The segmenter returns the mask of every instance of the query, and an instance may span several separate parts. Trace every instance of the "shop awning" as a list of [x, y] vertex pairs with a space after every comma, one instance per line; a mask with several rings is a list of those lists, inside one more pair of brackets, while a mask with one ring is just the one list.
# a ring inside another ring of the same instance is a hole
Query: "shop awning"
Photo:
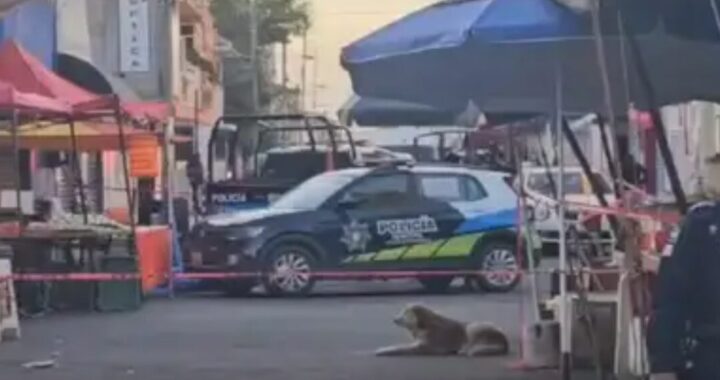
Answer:
[[[18, 128], [18, 141], [20, 148], [54, 151], [72, 151], [72, 142], [69, 124], [53, 124], [40, 122], [25, 124]], [[119, 130], [117, 124], [105, 123], [79, 122], [74, 125], [78, 151], [105, 151], [120, 150]], [[159, 142], [158, 135], [152, 132], [126, 126], [124, 132], [128, 148], [136, 140], [147, 141], [148, 137], [154, 137]], [[0, 132], [0, 146], [8, 146], [12, 144], [12, 136], [9, 128], [2, 128]]]
[[70, 106], [63, 102], [50, 98], [35, 94], [22, 92], [17, 90], [11, 85], [4, 82], [0, 82], [0, 109], [5, 110], [16, 110], [43, 113], [70, 114], [71, 110]]

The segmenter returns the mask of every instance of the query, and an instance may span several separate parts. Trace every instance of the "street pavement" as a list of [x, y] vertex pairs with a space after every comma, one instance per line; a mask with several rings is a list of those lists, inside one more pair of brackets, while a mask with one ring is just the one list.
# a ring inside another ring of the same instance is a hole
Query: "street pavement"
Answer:
[[[276, 299], [259, 296], [231, 300], [216, 294], [186, 295], [173, 299], [151, 299], [138, 312], [109, 314], [58, 314], [23, 322], [23, 339], [18, 342], [0, 345], [0, 379], [52, 380], [102, 379], [185, 380], [243, 379], [264, 380], [298, 379], [319, 380], [463, 380], [558, 379], [556, 372], [524, 372], [508, 369], [517, 359], [518, 330], [524, 315], [519, 291], [503, 295], [458, 293], [440, 296], [422, 295], [414, 282], [396, 283], [330, 283], [321, 285], [321, 294], [307, 299]], [[510, 357], [486, 359], [453, 357], [424, 358], [376, 358], [371, 353], [378, 347], [407, 341], [407, 334], [391, 323], [391, 318], [410, 302], [421, 302], [459, 320], [490, 320], [510, 333], [515, 351]], [[48, 359], [56, 356], [57, 366], [49, 369], [24, 369], [23, 363]], [[574, 376], [582, 380], [590, 377]]]

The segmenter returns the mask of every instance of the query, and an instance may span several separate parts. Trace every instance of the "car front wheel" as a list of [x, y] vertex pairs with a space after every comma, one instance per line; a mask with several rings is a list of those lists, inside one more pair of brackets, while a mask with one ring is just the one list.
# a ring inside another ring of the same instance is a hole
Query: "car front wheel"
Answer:
[[303, 296], [309, 294], [312, 290], [315, 283], [315, 279], [313, 273], [316, 267], [316, 260], [310, 251], [306, 248], [300, 245], [290, 244], [283, 244], [272, 250], [269, 255], [264, 267], [263, 280], [264, 287], [269, 294], [279, 296]]
[[477, 258], [479, 261], [479, 269], [482, 273], [478, 277], [479, 284], [484, 290], [492, 292], [508, 292], [514, 289], [520, 281], [521, 276], [519, 263], [515, 253], [515, 245], [505, 242], [491, 242], [482, 246]]

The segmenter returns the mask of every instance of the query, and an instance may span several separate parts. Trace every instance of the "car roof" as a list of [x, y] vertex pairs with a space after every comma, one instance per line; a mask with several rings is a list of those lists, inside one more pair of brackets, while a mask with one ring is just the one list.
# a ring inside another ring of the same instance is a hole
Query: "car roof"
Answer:
[[[526, 167], [522, 169], [530, 174], [551, 172], [555, 173], [560, 171], [560, 167]], [[582, 173], [584, 172], [581, 167], [571, 166], [566, 166], [563, 170], [567, 173]]]
[[409, 165], [394, 165], [375, 168], [349, 168], [338, 170], [339, 174], [346, 174], [354, 176], [361, 176], [375, 172], [392, 172], [394, 169], [408, 171], [415, 173], [434, 174], [466, 174], [485, 177], [494, 177], [503, 178], [511, 175], [504, 172], [475, 168], [461, 165], [446, 163], [439, 163], [437, 164], [422, 164], [407, 166]]

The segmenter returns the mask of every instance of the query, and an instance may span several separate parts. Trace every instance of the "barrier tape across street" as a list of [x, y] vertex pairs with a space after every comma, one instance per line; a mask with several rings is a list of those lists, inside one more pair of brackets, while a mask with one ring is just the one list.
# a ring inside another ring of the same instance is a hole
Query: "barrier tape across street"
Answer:
[[618, 216], [638, 220], [645, 220], [661, 222], [669, 224], [678, 224], [681, 220], [681, 216], [677, 215], [660, 214], [645, 212], [634, 211], [619, 207], [608, 207], [596, 206], [582, 203], [566, 202], [566, 205], [585, 211], [593, 212], [598, 214]]
[[[458, 276], [501, 275], [553, 274], [562, 272], [557, 270], [537, 270], [507, 271], [441, 270], [417, 271], [366, 271], [358, 272], [336, 271], [310, 272], [310, 276], [327, 279], [404, 278], [439, 277]], [[9, 281], [7, 280], [26, 282], [55, 281], [116, 281], [139, 280], [145, 276], [134, 273], [20, 273], [0, 277], [0, 281]], [[267, 274], [259, 272], [198, 272], [196, 273], [176, 273], [172, 275], [173, 279], [195, 280], [216, 279], [260, 278]], [[618, 274], [624, 272], [619, 269], [579, 269], [575, 271], [568, 271], [569, 274]], [[158, 275], [165, 279], [170, 279], [168, 274]]]
[[[533, 269], [535, 270], [507, 271], [495, 271], [461, 270], [444, 271], [440, 270], [414, 271], [335, 271], [313, 272], [309, 274], [314, 277], [328, 279], [356, 279], [379, 278], [383, 279], [461, 276], [466, 276], [516, 274], [546, 274], [561, 273], [555, 269]], [[11, 280], [16, 281], [34, 282], [45, 281], [117, 281], [138, 280], [149, 276], [137, 273], [19, 273], [0, 277], [0, 282]], [[641, 220], [650, 220], [673, 224], [678, 223], [682, 217], [673, 215], [663, 215], [634, 211], [617, 207], [604, 207], [572, 202], [567, 202], [566, 204], [581, 210], [607, 215], [612, 215]], [[172, 273], [173, 280], [202, 280], [252, 278], [261, 278], [264, 274], [260, 272], [196, 272], [192, 273]], [[624, 271], [617, 269], [596, 269], [581, 268], [567, 273], [576, 274], [618, 274]], [[163, 274], [150, 277], [154, 278], [161, 277], [165, 280], [170, 279], [171, 274]]]

